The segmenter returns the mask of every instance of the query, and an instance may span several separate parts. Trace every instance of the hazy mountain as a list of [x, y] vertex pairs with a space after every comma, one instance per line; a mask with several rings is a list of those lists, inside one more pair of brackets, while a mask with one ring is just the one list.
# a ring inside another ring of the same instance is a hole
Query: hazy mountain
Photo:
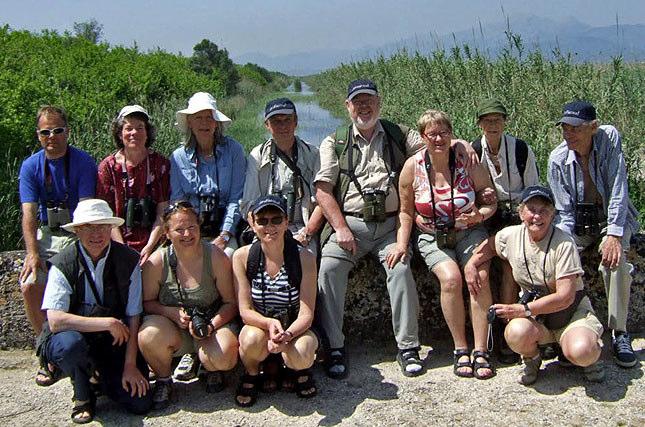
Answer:
[[509, 26], [514, 34], [519, 34], [526, 52], [538, 48], [551, 57], [556, 49], [563, 54], [571, 53], [576, 61], [593, 61], [600, 62], [609, 61], [612, 57], [620, 55], [627, 61], [645, 61], [645, 25], [617, 25], [598, 27], [593, 27], [579, 21], [572, 17], [568, 17], [557, 20], [533, 16], [526, 16], [510, 20], [491, 23], [477, 23], [469, 30], [440, 35], [430, 32], [377, 47], [370, 46], [355, 50], [341, 49], [326, 49], [273, 57], [260, 53], [250, 53], [233, 57], [234, 62], [241, 63], [252, 62], [269, 69], [283, 72], [292, 75], [313, 74], [341, 63], [370, 58], [380, 55], [388, 56], [402, 48], [412, 52], [418, 51], [427, 54], [439, 48], [449, 49], [457, 45], [468, 44], [471, 49], [476, 48], [490, 56], [496, 56], [508, 43], [506, 32]]

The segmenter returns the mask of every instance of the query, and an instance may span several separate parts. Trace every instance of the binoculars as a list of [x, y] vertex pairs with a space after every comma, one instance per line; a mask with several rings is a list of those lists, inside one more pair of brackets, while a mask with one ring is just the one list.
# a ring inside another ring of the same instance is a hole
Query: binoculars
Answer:
[[46, 205], [47, 217], [47, 224], [50, 229], [54, 231], [58, 230], [62, 224], [66, 224], [71, 222], [71, 218], [69, 210], [65, 202], [60, 202], [48, 201]]
[[200, 228], [202, 236], [209, 237], [214, 237], [218, 235], [221, 221], [225, 211], [225, 209], [219, 207], [219, 198], [216, 196], [207, 195], [199, 197], [199, 217], [201, 225]]
[[138, 227], [150, 229], [154, 223], [156, 216], [156, 204], [149, 195], [141, 199], [133, 198], [126, 199], [126, 209], [125, 227], [130, 228]]
[[385, 191], [372, 189], [363, 191], [362, 195], [364, 202], [362, 213], [364, 221], [369, 222], [384, 222], [386, 219], [385, 203], [386, 197]]
[[582, 202], [576, 203], [575, 216], [575, 222], [574, 231], [576, 235], [581, 236], [597, 235], [600, 231], [600, 228], [598, 218], [598, 207], [594, 203]]
[[510, 202], [499, 202], [497, 208], [498, 212], [498, 216], [499, 222], [502, 227], [513, 225], [517, 225], [521, 223], [521, 220], [517, 211]]
[[214, 310], [209, 308], [195, 307], [184, 307], [184, 309], [191, 319], [195, 335], [200, 338], [204, 338], [208, 336], [209, 328], [210, 323], [215, 314]]
[[290, 326], [293, 321], [291, 314], [291, 309], [281, 309], [279, 310], [270, 308], [266, 310], [266, 317], [273, 318], [279, 320], [282, 326], [285, 330]]
[[455, 222], [451, 219], [446, 220], [442, 219], [437, 219], [435, 222], [435, 239], [438, 249], [454, 249], [456, 245], [456, 231], [454, 228]]

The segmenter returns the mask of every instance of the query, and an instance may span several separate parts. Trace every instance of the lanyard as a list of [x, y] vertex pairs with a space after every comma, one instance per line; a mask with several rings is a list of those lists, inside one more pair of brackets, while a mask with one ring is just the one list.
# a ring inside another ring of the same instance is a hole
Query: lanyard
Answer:
[[[45, 154], [44, 165], [44, 185], [48, 201], [50, 201], [52, 196], [53, 190], [53, 176], [50, 167], [49, 160]], [[65, 171], [64, 180], [64, 202], [68, 201], [69, 195], [69, 187], [70, 179], [69, 181], [70, 159], [71, 156], [70, 151], [70, 147], [68, 147], [64, 156], [64, 167]]]
[[[219, 169], [217, 164], [218, 158], [216, 150], [217, 146], [217, 143], [214, 143], [213, 148], [213, 157], [215, 164], [215, 185], [216, 187], [215, 192], [219, 203], [219, 197], [221, 193], [220, 184], [219, 173]], [[199, 154], [197, 146], [197, 142], [195, 142], [195, 161], [197, 172], [196, 181], [197, 179], [197, 191], [199, 191], [201, 185], [200, 181], [199, 168], [200, 167]], [[207, 195], [199, 193], [198, 195]]]
[[169, 247], [168, 254], [169, 265], [176, 282], [180, 303], [181, 306], [185, 306], [185, 300], [183, 295], [182, 288], [177, 272], [177, 259], [172, 242]]
[[[436, 228], [436, 223], [437, 219], [435, 198], [434, 191], [432, 183], [431, 174], [431, 163], [428, 151], [426, 148], [425, 154], [424, 161], [427, 179], [429, 184], [433, 210], [433, 224]], [[450, 189], [451, 194], [450, 198], [452, 222], [455, 220], [454, 203], [454, 189], [453, 185], [454, 177], [454, 155], [451, 149], [449, 153]]]
[[278, 157], [292, 172], [292, 187], [295, 193], [301, 186], [300, 178], [302, 179], [309, 188], [309, 183], [302, 177], [301, 169], [297, 166], [298, 160], [298, 144], [296, 139], [292, 149], [292, 158], [289, 158], [286, 153], [278, 148], [276, 143], [271, 139], [270, 153], [269, 155], [271, 166], [271, 181], [272, 193], [276, 186], [275, 182], [277, 173], [275, 171], [277, 165], [276, 161]]
[[[265, 314], [267, 309], [266, 302], [266, 294], [265, 296], [266, 291], [265, 274], [269, 274], [265, 270], [265, 257], [263, 251], [260, 251], [260, 259], [258, 271], [260, 272], [261, 276], [261, 288], [262, 308]], [[293, 288], [289, 282], [288, 290], [289, 288], [288, 301], [288, 305], [287, 310], [291, 311], [292, 296]]]
[[81, 251], [81, 247], [79, 241], [76, 242], [77, 250], [79, 255], [80, 261], [84, 269], [84, 275], [89, 284], [97, 304], [102, 306], [102, 300], [99, 296], [96, 284], [91, 274], [85, 259], [85, 257]]
[[[124, 192], [126, 200], [129, 198], [128, 189], [129, 188], [128, 184], [129, 178], [127, 170], [127, 161], [125, 153], [125, 150], [121, 150], [123, 158], [122, 167], [121, 177], [123, 182]], [[151, 195], [152, 193], [152, 189], [150, 171], [149, 159], [149, 155], [146, 155], [146, 196]]]
[[[555, 228], [551, 225], [551, 233], [547, 245], [543, 261], [543, 279], [545, 287], [548, 289], [548, 286], [546, 276], [546, 263], [549, 249], [555, 232]], [[535, 283], [531, 274], [528, 264], [526, 254], [526, 233], [528, 233], [528, 230], [522, 234], [522, 245], [524, 261], [525, 267], [531, 281], [532, 288], [535, 288]]]
[[[356, 146], [358, 150], [358, 146], [354, 143], [353, 133], [353, 129], [350, 129], [349, 134], [349, 139], [348, 143], [350, 144], [347, 155], [348, 157], [348, 174], [354, 183], [357, 190], [364, 200], [364, 194], [361, 186], [354, 172], [353, 161], [353, 151]], [[383, 160], [386, 170], [388, 173], [388, 180], [386, 185], [385, 194], [386, 198], [389, 195], [390, 189], [394, 181], [396, 174], [395, 172], [390, 170], [387, 163], [384, 158]], [[386, 134], [382, 142], [386, 147], [391, 162], [394, 163], [394, 154], [392, 146]]]

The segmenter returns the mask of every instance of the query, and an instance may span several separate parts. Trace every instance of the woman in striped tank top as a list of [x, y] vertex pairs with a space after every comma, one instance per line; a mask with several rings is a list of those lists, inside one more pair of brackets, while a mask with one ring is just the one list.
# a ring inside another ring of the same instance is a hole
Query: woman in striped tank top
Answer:
[[235, 396], [235, 404], [246, 407], [255, 404], [260, 380], [260, 364], [271, 354], [280, 355], [287, 368], [293, 370], [294, 386], [299, 397], [313, 397], [317, 391], [310, 368], [313, 364], [319, 340], [310, 329], [312, 323], [316, 296], [316, 262], [313, 254], [299, 246], [287, 231], [288, 225], [286, 204], [282, 198], [271, 195], [257, 199], [248, 215], [248, 221], [257, 236], [257, 241], [236, 251], [233, 257], [233, 269], [240, 314], [245, 324], [239, 336], [240, 347], [239, 352], [246, 371], [242, 377]]

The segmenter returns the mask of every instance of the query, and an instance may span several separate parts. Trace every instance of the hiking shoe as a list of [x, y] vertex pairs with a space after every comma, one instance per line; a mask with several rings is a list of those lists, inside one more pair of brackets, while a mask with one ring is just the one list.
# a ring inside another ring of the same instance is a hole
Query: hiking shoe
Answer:
[[522, 355], [522, 360], [523, 364], [520, 372], [520, 376], [518, 382], [523, 385], [530, 385], [536, 382], [540, 369], [542, 361], [541, 357], [539, 354], [533, 358], [526, 358]]
[[346, 378], [349, 372], [344, 348], [334, 348], [330, 349], [326, 359], [325, 366], [326, 373], [330, 378], [335, 379], [341, 379]]
[[628, 368], [635, 366], [638, 360], [632, 347], [630, 334], [624, 332], [616, 332], [612, 340], [612, 346], [616, 363], [621, 367]]
[[600, 382], [604, 381], [605, 377], [605, 373], [604, 366], [600, 360], [591, 365], [587, 366], [583, 368], [583, 373], [585, 377], [588, 381], [595, 382]]
[[158, 410], [166, 408], [170, 403], [170, 398], [172, 393], [173, 383], [172, 377], [164, 380], [157, 379], [154, 386], [153, 391], [152, 398], [153, 404], [153, 408]]
[[196, 360], [196, 354], [188, 353], [183, 355], [179, 363], [175, 369], [173, 376], [176, 380], [183, 381], [187, 381], [194, 378], [197, 374], [199, 364]]
[[404, 376], [408, 377], [412, 377], [417, 376], [422, 374], [424, 366], [423, 361], [419, 358], [418, 348], [414, 348], [405, 350], [399, 350], [397, 354], [396, 359], [399, 365]]

